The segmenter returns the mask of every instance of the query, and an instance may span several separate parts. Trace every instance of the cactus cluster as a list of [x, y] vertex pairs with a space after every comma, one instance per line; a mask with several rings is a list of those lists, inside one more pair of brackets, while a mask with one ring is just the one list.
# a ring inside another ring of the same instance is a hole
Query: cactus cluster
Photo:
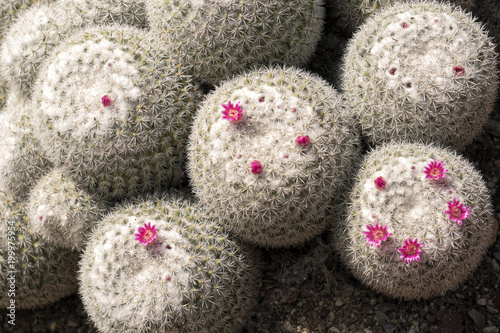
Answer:
[[418, 299], [434, 297], [457, 287], [472, 273], [495, 238], [496, 226], [492, 217], [492, 207], [488, 190], [479, 172], [466, 160], [453, 151], [429, 145], [405, 143], [388, 143], [380, 146], [366, 155], [346, 204], [346, 218], [334, 226], [334, 242], [344, 262], [358, 279], [378, 291], [395, 298]]
[[51, 55], [40, 72], [33, 97], [42, 127], [38, 132], [43, 149], [56, 166], [64, 166], [83, 189], [109, 199], [119, 199], [167, 186], [182, 179], [183, 156], [188, 134], [188, 125], [200, 96], [197, 88], [183, 69], [170, 60], [168, 51], [163, 49], [145, 32], [136, 28], [121, 26], [89, 28], [66, 39]]
[[81, 283], [80, 293], [85, 307], [99, 329], [106, 332], [196, 332], [233, 333], [241, 326], [256, 300], [259, 281], [259, 275], [253, 252], [248, 251], [226, 236], [215, 219], [211, 218], [188, 197], [171, 192], [161, 195], [154, 195], [122, 205], [104, 219], [89, 241], [82, 259], [79, 276]]
[[446, 4], [431, 2], [417, 2], [395, 5], [385, 9], [363, 25], [350, 41], [343, 61], [342, 88], [361, 125], [363, 134], [369, 142], [374, 145], [395, 140], [408, 140], [423, 142], [434, 142], [460, 149], [471, 142], [487, 120], [496, 100], [498, 88], [498, 74], [495, 47], [479, 22], [475, 22], [470, 14]]
[[[241, 241], [271, 249], [301, 245], [327, 229], [333, 230], [332, 246], [359, 280], [378, 291], [395, 298], [416, 299], [436, 296], [461, 284], [477, 266], [496, 233], [489, 196], [480, 174], [462, 157], [445, 146], [460, 149], [470, 142], [488, 118], [497, 97], [498, 77], [495, 47], [482, 26], [461, 8], [429, 1], [399, 2], [389, 6], [383, 1], [350, 1], [349, 13], [363, 21], [369, 6], [385, 7], [365, 21], [350, 41], [342, 64], [341, 94], [319, 76], [298, 68], [309, 60], [322, 33], [324, 11], [320, 0], [287, 1], [183, 0], [167, 1], [56, 0], [37, 3], [14, 14], [16, 21], [0, 26], [0, 104], [3, 90], [8, 91], [7, 105], [0, 110], [0, 241], [1, 279], [14, 279], [20, 309], [42, 306], [76, 291], [78, 278], [84, 307], [99, 330], [106, 332], [236, 332], [243, 324], [257, 298], [260, 281], [258, 251]], [[190, 182], [195, 198], [169, 188]], [[10, 284], [0, 287], [0, 306], [8, 306]], [[218, 84], [203, 97], [199, 84]], [[362, 158], [362, 134], [372, 149]], [[330, 7], [345, 10], [336, 0]], [[0, 19], [7, 12], [0, 4]], [[16, 0], [8, 4], [18, 9]]]
[[188, 146], [188, 171], [193, 189], [202, 203], [210, 206], [230, 232], [248, 241], [267, 247], [279, 247], [296, 245], [321, 233], [332, 218], [331, 213], [332, 203], [346, 186], [355, 163], [360, 155], [359, 134], [355, 127], [354, 119], [349, 113], [337, 92], [323, 80], [304, 71], [289, 67], [267, 67], [245, 73], [227, 81], [207, 96], [199, 108], [194, 120]]
[[187, 0], [174, 1], [146, 0], [147, 17], [152, 31], [170, 44], [172, 48], [178, 50], [178, 55], [183, 65], [188, 66], [191, 74], [204, 83], [216, 84], [257, 65], [266, 65], [280, 63], [295, 66], [304, 65], [313, 53], [320, 38], [323, 25], [324, 10], [321, 0], [292, 0], [286, 1], [262, 0], [239, 1]]

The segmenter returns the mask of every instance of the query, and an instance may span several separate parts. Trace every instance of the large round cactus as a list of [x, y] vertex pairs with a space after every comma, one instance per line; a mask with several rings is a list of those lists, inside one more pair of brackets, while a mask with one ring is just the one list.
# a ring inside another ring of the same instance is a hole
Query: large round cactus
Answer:
[[495, 46], [477, 21], [457, 7], [431, 2], [416, 2], [395, 5], [385, 9], [366, 22], [350, 41], [343, 65], [342, 88], [346, 94], [346, 98], [357, 115], [361, 124], [363, 134], [372, 145], [395, 140], [406, 140], [416, 142], [437, 142], [458, 149], [471, 142], [486, 121], [493, 108], [498, 88]]
[[169, 53], [158, 46], [144, 31], [130, 27], [113, 26], [91, 28], [69, 38], [57, 48], [41, 71], [34, 94], [43, 126], [38, 133], [50, 159], [58, 166], [64, 166], [82, 188], [92, 194], [97, 193], [106, 198], [115, 199], [171, 185], [182, 179], [183, 157], [188, 134], [188, 127], [197, 102], [201, 96], [196, 86], [191, 84], [191, 77], [185, 74], [182, 67], [170, 61]]
[[[64, 297], [69, 296], [77, 290], [77, 269], [78, 253], [58, 248], [42, 240], [31, 230], [27, 226], [27, 218], [25, 214], [23, 201], [18, 197], [11, 195], [0, 190], [0, 278], [4, 281], [0, 286], [0, 306], [5, 309], [9, 307], [15, 311], [19, 309], [31, 309], [53, 303]], [[8, 309], [8, 313], [12, 313], [12, 311]]]
[[194, 190], [200, 200], [220, 216], [225, 226], [234, 234], [248, 241], [267, 247], [294, 246], [307, 240], [322, 232], [331, 219], [330, 212], [332, 200], [337, 198], [345, 187], [359, 153], [358, 141], [359, 137], [354, 120], [345, 107], [339, 94], [323, 80], [306, 72], [290, 67], [274, 67], [252, 71], [226, 82], [209, 95], [201, 105], [195, 118], [188, 148], [188, 170]]
[[152, 30], [171, 43], [173, 48], [177, 49], [184, 65], [190, 66], [195, 77], [206, 83], [215, 84], [255, 65], [267, 65], [273, 63], [281, 63], [298, 66], [305, 64], [314, 51], [321, 34], [324, 12], [321, 0], [260, 1], [254, 0], [244, 2], [240, 1], [186, 0], [177, 1], [147, 0], [146, 5], [149, 23]]
[[48, 242], [51, 242], [62, 248], [67, 248], [73, 250], [81, 250], [91, 231], [108, 210], [108, 206], [101, 200], [99, 200], [78, 187], [76, 183], [60, 168], [55, 168], [42, 177], [34, 186], [29, 195], [26, 208], [29, 224], [29, 228], [38, 234], [42, 238]]
[[449, 150], [418, 144], [384, 144], [366, 155], [347, 203], [346, 220], [335, 225], [335, 235], [333, 243], [339, 251], [344, 262], [359, 280], [378, 291], [395, 298], [418, 299], [434, 297], [455, 288], [467, 278], [479, 264], [488, 246], [493, 243], [496, 235], [496, 223], [492, 216], [492, 207], [488, 190], [479, 172], [464, 158]]
[[22, 12], [10, 28], [6, 31], [4, 40], [0, 48], [0, 74], [10, 88], [25, 97], [31, 96], [33, 86], [36, 80], [40, 66], [56, 46], [69, 36], [86, 27], [101, 24], [121, 23], [140, 27], [146, 27], [144, 4], [142, 1], [130, 0], [115, 1], [109, 0], [59, 0], [46, 4], [40, 3]]
[[156, 332], [189, 333], [194, 332], [233, 333], [242, 325], [256, 300], [259, 281], [259, 270], [253, 261], [254, 253], [244, 251], [222, 231], [216, 220], [211, 218], [186, 197], [170, 193], [162, 196], [150, 196], [121, 206], [103, 220], [92, 236], [83, 256], [80, 269], [81, 293], [84, 305], [89, 315], [99, 329], [106, 332]]

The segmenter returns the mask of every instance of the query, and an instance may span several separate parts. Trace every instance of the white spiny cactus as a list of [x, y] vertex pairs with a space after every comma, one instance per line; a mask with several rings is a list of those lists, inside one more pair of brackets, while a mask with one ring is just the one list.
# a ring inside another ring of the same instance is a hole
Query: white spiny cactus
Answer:
[[116, 332], [229, 333], [236, 332], [244, 322], [257, 297], [260, 273], [254, 258], [255, 252], [246, 251], [233, 241], [229, 239], [215, 219], [211, 218], [193, 202], [183, 195], [170, 193], [162, 195], [151, 196], [121, 205], [101, 222], [88, 243], [83, 256], [80, 269], [81, 294], [85, 308], [96, 325], [102, 332]]
[[319, 234], [333, 218], [330, 214], [331, 203], [337, 199], [349, 180], [355, 162], [359, 156], [359, 136], [354, 120], [336, 91], [320, 78], [292, 67], [272, 67], [251, 71], [227, 81], [208, 96], [199, 108], [195, 118], [188, 148], [188, 171], [194, 191], [203, 203], [209, 205], [220, 217], [225, 225], [234, 235], [265, 247], [280, 247], [297, 245]]
[[467, 160], [450, 150], [419, 144], [391, 143], [380, 146], [366, 155], [347, 203], [346, 220], [335, 225], [333, 242], [345, 263], [359, 280], [378, 291], [395, 298], [416, 299], [435, 297], [455, 288], [469, 277], [482, 260], [483, 256], [496, 237], [496, 223], [492, 216], [492, 207], [488, 190], [480, 174]]
[[416, 142], [435, 142], [458, 149], [471, 142], [487, 120], [496, 100], [498, 85], [497, 65], [495, 47], [480, 23], [474, 21], [471, 15], [456, 7], [429, 1], [399, 4], [384, 9], [363, 25], [350, 42], [344, 58], [342, 81], [342, 89], [346, 94], [346, 98], [357, 115], [364, 135], [370, 143], [374, 145], [393, 140], [404, 140]]

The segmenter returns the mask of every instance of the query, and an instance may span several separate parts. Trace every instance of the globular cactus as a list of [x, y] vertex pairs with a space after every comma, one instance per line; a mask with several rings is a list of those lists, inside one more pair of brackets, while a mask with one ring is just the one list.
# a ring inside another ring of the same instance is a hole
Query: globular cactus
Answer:
[[38, 129], [39, 124], [34, 116], [32, 104], [24, 101], [24, 99], [10, 92], [5, 108], [0, 115], [0, 133], [2, 133], [2, 137], [0, 141], [0, 188], [4, 191], [25, 199], [30, 189], [38, 179], [51, 168], [51, 163], [43, 153], [39, 142], [35, 133]]
[[59, 247], [74, 250], [81, 250], [91, 231], [109, 210], [108, 205], [78, 187], [76, 183], [60, 168], [55, 168], [40, 179], [30, 192], [27, 202], [26, 209], [30, 228], [46, 241], [53, 243]]
[[492, 217], [492, 207], [488, 190], [479, 172], [465, 159], [453, 151], [428, 145], [404, 143], [389, 143], [381, 146], [366, 155], [347, 202], [346, 217], [343, 222], [335, 224], [333, 244], [340, 253], [343, 260], [356, 278], [377, 291], [395, 298], [414, 299], [425, 299], [437, 296], [455, 288], [467, 279], [479, 264], [488, 247], [494, 242], [496, 235], [496, 222]]
[[120, 1], [104, 0], [58, 0], [50, 3], [34, 5], [27, 10], [22, 12], [12, 25], [5, 33], [5, 37], [0, 48], [0, 75], [12, 90], [26, 98], [30, 97], [41, 65], [46, 58], [50, 55], [52, 50], [68, 36], [77, 32], [86, 27], [105, 24], [121, 23], [141, 27], [146, 27], [144, 2], [133, 0]]
[[197, 332], [230, 333], [238, 331], [256, 300], [261, 270], [254, 264], [256, 253], [247, 251], [232, 240], [228, 239], [216, 219], [211, 218], [185, 195], [169, 193], [162, 195], [149, 196], [122, 205], [104, 219], [91, 237], [81, 261], [80, 274], [80, 293], [86, 310], [98, 329], [104, 332]]
[[347, 184], [354, 165], [360, 154], [359, 137], [355, 122], [336, 91], [323, 80], [316, 76], [292, 67], [271, 67], [251, 71], [227, 81], [210, 94], [201, 104], [195, 117], [188, 148], [188, 171], [193, 189], [200, 201], [218, 215], [226, 228], [235, 235], [247, 241], [267, 247], [281, 247], [297, 245], [321, 233], [332, 218], [330, 214], [333, 201], [340, 198], [340, 194]]
[[498, 88], [498, 76], [495, 46], [479, 23], [474, 21], [471, 15], [449, 5], [430, 2], [416, 2], [391, 6], [380, 12], [362, 26], [350, 42], [343, 62], [342, 86], [347, 100], [357, 115], [364, 135], [370, 144], [375, 145], [394, 140], [405, 140], [415, 142], [434, 142], [460, 149], [472, 141], [487, 120], [493, 108]]
[[[329, 4], [333, 9], [335, 24], [342, 28], [345, 32], [352, 33], [367, 20], [375, 15], [380, 11], [396, 3], [411, 2], [409, 1], [417, 2], [422, 0], [329, 0]], [[471, 10], [477, 0], [451, 0], [450, 2], [457, 5], [460, 5], [463, 10]]]
[[321, 0], [292, 0], [283, 2], [266, 0], [262, 1], [253, 0], [243, 2], [239, 1], [185, 0], [178, 1], [146, 0], [146, 9], [151, 30], [170, 43], [172, 48], [178, 50], [178, 55], [184, 65], [190, 66], [192, 75], [206, 84], [216, 84], [256, 65], [266, 65], [278, 63], [296, 66], [304, 65], [313, 53], [320, 38], [323, 25], [324, 10]]
[[119, 199], [181, 182], [183, 175], [184, 152], [188, 134], [188, 126], [201, 95], [196, 86], [192, 84], [191, 76], [185, 74], [184, 69], [171, 60], [167, 51], [163, 49], [144, 31], [129, 26], [92, 27], [67, 39], [55, 51], [41, 70], [34, 94], [42, 126], [38, 132], [44, 149], [55, 165], [65, 167], [82, 189], [110, 200]]
[[0, 191], [0, 278], [4, 281], [0, 286], [0, 305], [3, 309], [7, 308], [8, 314], [20, 309], [32, 309], [50, 304], [77, 291], [77, 269], [78, 253], [58, 248], [42, 240], [31, 230], [27, 226], [27, 220], [23, 200], [16, 196]]

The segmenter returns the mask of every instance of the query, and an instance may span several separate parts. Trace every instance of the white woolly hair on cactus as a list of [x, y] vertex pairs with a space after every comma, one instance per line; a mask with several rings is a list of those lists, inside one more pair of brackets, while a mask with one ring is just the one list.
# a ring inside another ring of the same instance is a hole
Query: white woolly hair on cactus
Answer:
[[495, 241], [497, 224], [492, 215], [491, 197], [480, 173], [464, 158], [451, 150], [418, 143], [397, 143], [391, 142], [380, 146], [368, 153], [365, 157], [347, 201], [345, 219], [334, 226], [334, 239], [332, 243], [340, 253], [344, 262], [356, 277], [365, 284], [382, 293], [395, 298], [414, 299], [425, 299], [437, 296], [454, 289], [466, 280], [479, 264], [488, 247]]
[[87, 27], [106, 24], [121, 24], [143, 28], [147, 27], [144, 5], [144, 1], [124, 0], [118, 2], [110, 0], [58, 0], [52, 2], [44, 1], [34, 5], [19, 14], [19, 16], [6, 31], [4, 39], [0, 46], [0, 75], [4, 81], [8, 83], [9, 87], [26, 98], [30, 97], [40, 68], [44, 60], [50, 55], [52, 50], [67, 37]]
[[342, 86], [346, 99], [355, 111], [361, 125], [363, 135], [372, 146], [393, 140], [402, 140], [420, 142], [436, 142], [459, 150], [471, 142], [487, 120], [493, 108], [498, 93], [498, 73], [495, 46], [481, 24], [475, 21], [472, 15], [455, 6], [429, 1], [421, 1], [396, 4], [386, 8], [365, 22], [350, 41], [343, 62]]

